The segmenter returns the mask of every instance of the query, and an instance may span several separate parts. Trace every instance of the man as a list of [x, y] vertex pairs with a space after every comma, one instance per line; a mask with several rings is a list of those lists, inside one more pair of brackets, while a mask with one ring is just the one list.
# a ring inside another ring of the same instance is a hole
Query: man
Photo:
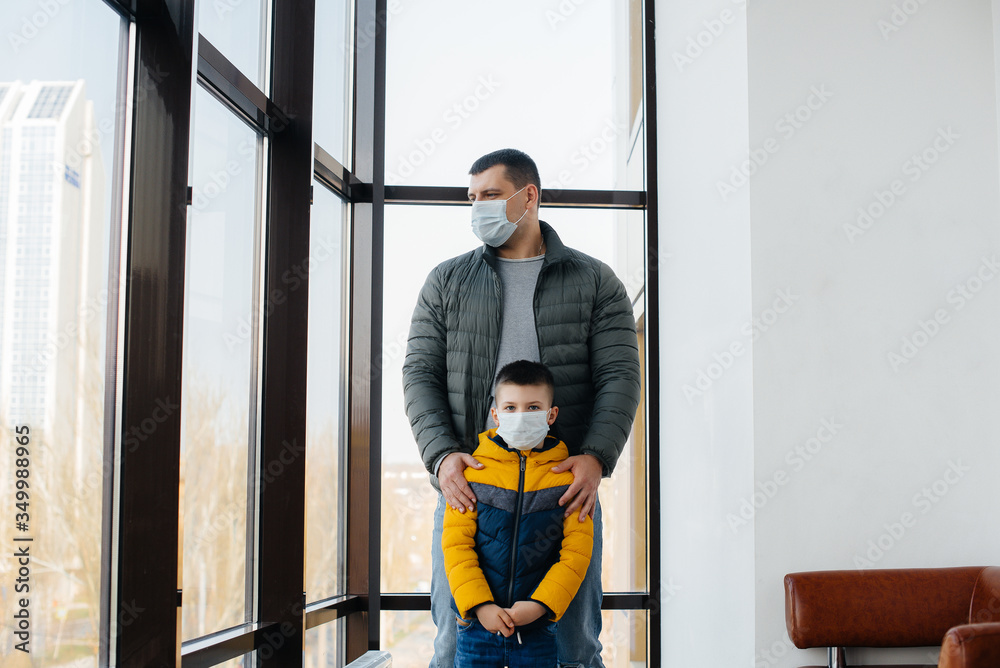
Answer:
[[597, 491], [602, 477], [610, 475], [629, 435], [640, 395], [639, 364], [634, 318], [626, 291], [609, 267], [597, 260], [563, 245], [555, 231], [538, 218], [540, 179], [534, 161], [521, 151], [505, 149], [485, 155], [473, 164], [468, 195], [473, 205], [471, 225], [484, 246], [438, 265], [426, 279], [413, 314], [403, 371], [406, 411], [424, 463], [440, 493], [432, 540], [432, 616], [438, 630], [432, 667], [451, 668], [455, 657], [455, 623], [440, 541], [445, 505], [461, 510], [474, 510], [476, 499], [464, 476], [465, 467], [483, 467], [472, 455], [479, 433], [489, 428], [493, 380], [500, 367], [522, 358], [548, 365], [555, 379], [555, 404], [560, 406], [560, 420], [551, 433], [567, 444], [571, 456], [552, 470], [572, 472], [574, 481], [559, 501], [567, 517], [576, 512], [580, 521], [592, 516], [595, 536], [592, 560], [580, 590], [561, 621], [557, 641], [560, 665], [603, 666], [600, 657], [602, 523]]

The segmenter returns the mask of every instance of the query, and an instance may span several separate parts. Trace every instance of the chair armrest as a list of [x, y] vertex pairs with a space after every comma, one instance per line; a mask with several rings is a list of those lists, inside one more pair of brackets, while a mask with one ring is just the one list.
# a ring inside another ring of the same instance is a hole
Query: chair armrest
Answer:
[[953, 627], [946, 634], [940, 651], [939, 668], [995, 668], [1000, 665], [1000, 621], [991, 623], [969, 624]]

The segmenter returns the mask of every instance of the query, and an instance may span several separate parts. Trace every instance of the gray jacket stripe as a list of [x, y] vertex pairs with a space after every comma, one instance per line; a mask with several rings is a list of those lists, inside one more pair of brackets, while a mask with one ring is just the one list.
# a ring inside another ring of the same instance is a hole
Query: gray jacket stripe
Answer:
[[541, 511], [550, 510], [558, 507], [558, 500], [565, 492], [568, 489], [569, 485], [559, 486], [525, 493], [524, 502], [522, 508], [522, 514], [528, 514]]
[[511, 490], [496, 486], [477, 482], [471, 482], [470, 486], [478, 502], [482, 502], [499, 509], [508, 512], [513, 513], [516, 507], [516, 500], [517, 494], [516, 490]]

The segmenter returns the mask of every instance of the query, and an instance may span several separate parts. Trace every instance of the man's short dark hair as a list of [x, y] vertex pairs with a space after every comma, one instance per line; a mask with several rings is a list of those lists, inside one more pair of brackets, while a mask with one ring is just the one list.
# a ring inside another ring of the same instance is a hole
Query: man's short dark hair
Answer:
[[553, 375], [549, 369], [541, 363], [525, 360], [519, 360], [507, 364], [501, 368], [497, 375], [495, 384], [497, 388], [502, 384], [511, 384], [521, 386], [542, 385], [548, 387], [554, 394], [555, 384]]
[[508, 179], [519, 189], [523, 188], [530, 183], [541, 189], [539, 173], [536, 165], [532, 158], [525, 153], [516, 149], [508, 148], [495, 151], [483, 156], [474, 162], [469, 172], [470, 175], [477, 175], [497, 165], [503, 165]]

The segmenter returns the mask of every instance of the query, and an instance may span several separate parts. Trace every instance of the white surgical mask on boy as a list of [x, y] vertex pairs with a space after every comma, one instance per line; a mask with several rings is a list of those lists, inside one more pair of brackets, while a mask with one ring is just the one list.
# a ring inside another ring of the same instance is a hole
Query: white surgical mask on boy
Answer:
[[526, 186], [506, 199], [502, 200], [478, 200], [472, 203], [471, 219], [473, 231], [482, 242], [493, 247], [498, 247], [504, 244], [512, 235], [516, 229], [517, 225], [526, 213], [527, 209], [517, 221], [511, 223], [507, 218], [506, 211], [507, 201], [525, 189]]
[[542, 443], [549, 430], [548, 417], [550, 411], [509, 412], [498, 412], [499, 426], [496, 434], [501, 437], [509, 447], [523, 451], [532, 449]]

